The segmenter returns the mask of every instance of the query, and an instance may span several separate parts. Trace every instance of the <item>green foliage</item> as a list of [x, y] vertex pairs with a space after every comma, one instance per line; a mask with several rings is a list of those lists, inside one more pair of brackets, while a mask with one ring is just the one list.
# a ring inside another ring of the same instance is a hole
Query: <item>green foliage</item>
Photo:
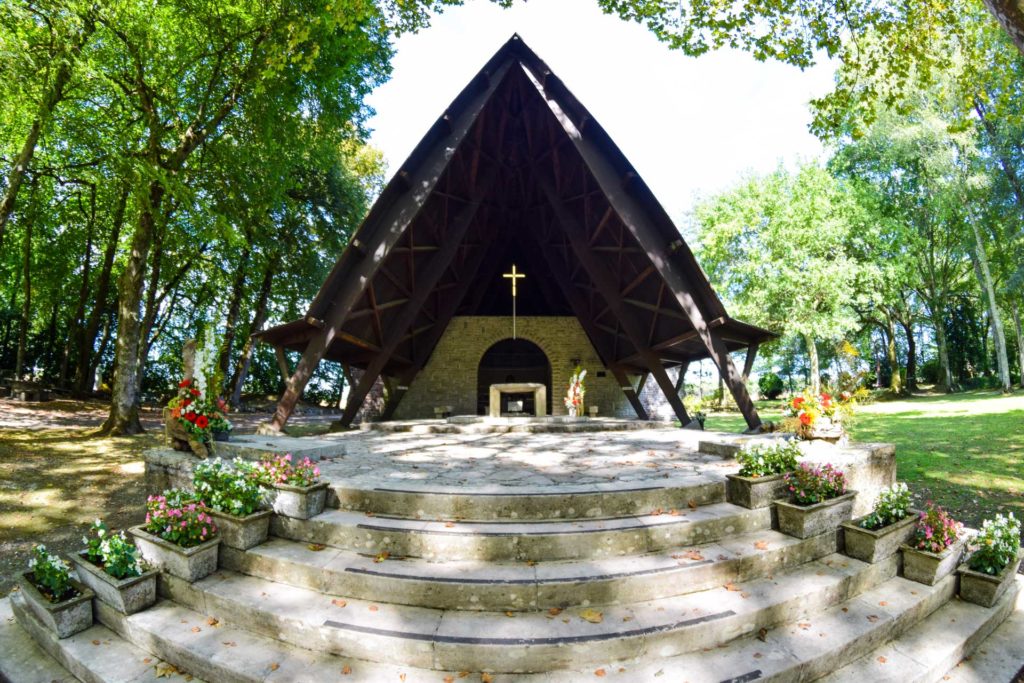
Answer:
[[786, 474], [785, 478], [794, 503], [801, 505], [810, 505], [822, 502], [843, 495], [846, 490], [845, 475], [842, 471], [830, 464], [821, 465], [805, 462], [801, 462], [795, 470]]
[[204, 503], [188, 492], [172, 488], [161, 495], [152, 495], [148, 497], [146, 506], [147, 512], [144, 527], [146, 531], [183, 548], [194, 547], [214, 537], [217, 530], [212, 518], [207, 514]]
[[741, 466], [738, 475], [746, 477], [761, 477], [781, 474], [794, 471], [797, 467], [797, 461], [801, 454], [799, 447], [795, 441], [787, 440], [780, 443], [769, 445], [744, 446], [737, 454], [736, 459]]
[[291, 453], [275, 456], [271, 460], [260, 462], [257, 468], [253, 469], [251, 474], [262, 486], [272, 486], [276, 484], [282, 484], [299, 487], [310, 487], [320, 482], [320, 469], [307, 457], [295, 465]]
[[57, 555], [48, 552], [43, 544], [34, 545], [28, 565], [35, 585], [51, 603], [58, 603], [76, 596], [78, 591], [70, 584], [70, 569], [67, 563]]
[[873, 510], [860, 524], [864, 529], [876, 530], [894, 523], [908, 516], [910, 512], [911, 496], [907, 483], [899, 482], [889, 487], [883, 488], [880, 492]]
[[784, 382], [780, 376], [774, 372], [767, 372], [760, 375], [758, 382], [758, 386], [761, 397], [773, 400], [777, 399], [781, 395], [785, 388]]
[[236, 459], [233, 466], [221, 460], [209, 460], [198, 465], [193, 470], [193, 485], [197, 495], [205, 501], [212, 509], [239, 517], [247, 516], [257, 511], [261, 505], [262, 495], [259, 483], [251, 475], [252, 469], [244, 460]]
[[86, 546], [87, 559], [102, 568], [107, 573], [118, 580], [141, 575], [142, 571], [141, 560], [136, 547], [128, 539], [123, 530], [113, 534], [102, 521], [97, 519], [90, 528], [90, 534], [82, 539]]
[[970, 569], [992, 575], [999, 575], [1010, 563], [1015, 561], [1020, 551], [1021, 525], [1012, 512], [1007, 515], [997, 514], [994, 519], [984, 520], [981, 530], [971, 543], [973, 551], [968, 561]]

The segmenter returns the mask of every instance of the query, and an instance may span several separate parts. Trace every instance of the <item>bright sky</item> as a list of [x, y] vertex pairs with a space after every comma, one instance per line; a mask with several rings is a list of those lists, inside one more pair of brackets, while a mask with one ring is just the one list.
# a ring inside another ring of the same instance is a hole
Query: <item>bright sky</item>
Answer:
[[834, 66], [826, 63], [805, 71], [777, 63], [760, 63], [743, 52], [722, 51], [694, 59], [668, 49], [641, 26], [601, 14], [594, 0], [530, 0], [505, 11], [486, 0], [468, 0], [465, 6], [452, 8], [434, 20], [430, 29], [398, 39], [393, 78], [368, 98], [377, 113], [371, 120], [372, 143], [383, 151], [391, 173], [401, 165], [425, 132], [482, 65], [516, 31], [593, 114], [641, 174], [678, 225], [697, 197], [726, 189], [748, 172], [769, 172], [779, 165], [819, 158], [823, 147], [808, 131], [808, 101], [831, 90]]

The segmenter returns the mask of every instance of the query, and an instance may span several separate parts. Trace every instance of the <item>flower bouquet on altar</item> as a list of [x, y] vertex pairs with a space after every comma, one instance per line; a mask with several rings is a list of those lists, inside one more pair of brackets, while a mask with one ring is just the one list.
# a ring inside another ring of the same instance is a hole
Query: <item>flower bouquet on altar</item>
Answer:
[[201, 390], [196, 386], [194, 380], [187, 378], [179, 383], [177, 396], [170, 401], [165, 410], [165, 431], [174, 449], [186, 452], [190, 451], [202, 459], [210, 455], [210, 444], [213, 438], [212, 423], [216, 420], [227, 420], [217, 407], [208, 405], [203, 399]]
[[569, 417], [576, 417], [584, 414], [584, 406], [585, 390], [584, 381], [587, 371], [577, 366], [570, 380], [566, 395], [564, 399], [564, 404], [568, 411]]
[[792, 398], [785, 406], [785, 428], [797, 434], [800, 438], [808, 440], [815, 439], [827, 440], [834, 443], [842, 441], [846, 435], [843, 420], [852, 415], [854, 404], [854, 396], [848, 392], [842, 392], [837, 398], [826, 392], [815, 394], [808, 389], [801, 394]]

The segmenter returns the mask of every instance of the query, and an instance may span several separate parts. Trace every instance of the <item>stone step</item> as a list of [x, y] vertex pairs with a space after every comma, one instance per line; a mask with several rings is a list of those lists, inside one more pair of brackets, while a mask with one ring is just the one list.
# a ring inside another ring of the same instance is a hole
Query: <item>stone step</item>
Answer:
[[274, 537], [245, 552], [221, 546], [219, 566], [233, 571], [330, 594], [381, 602], [437, 608], [483, 611], [527, 611], [579, 605], [643, 601], [689, 593], [759, 577], [836, 552], [836, 533], [801, 540], [770, 530], [761, 530], [698, 546], [636, 556], [602, 558], [583, 562], [570, 561], [537, 563], [429, 562], [414, 559], [377, 561], [374, 557], [334, 548], [321, 548]]
[[870, 565], [835, 554], [770, 577], [676, 597], [592, 608], [584, 606], [559, 612], [502, 613], [428, 609], [351, 599], [334, 599], [322, 593], [223, 570], [192, 585], [167, 576], [160, 584], [163, 596], [228, 624], [242, 625], [256, 633], [320, 651], [426, 669], [466, 671], [536, 672], [587, 667], [596, 661], [633, 659], [647, 654], [665, 657], [711, 647], [844, 601], [895, 576], [898, 559]]
[[[971, 681], [979, 683], [1012, 683], [1017, 673], [1024, 665], [1024, 595], [1021, 589], [1024, 583], [1023, 576], [993, 608], [986, 608], [963, 601], [957, 598], [944, 605], [914, 627], [824, 679], [830, 683], [849, 681], [889, 681], [901, 683], [930, 683], [934, 681]], [[1020, 608], [1013, 623], [1006, 621], [1013, 613], [1019, 600]], [[981, 656], [972, 657], [976, 650], [985, 650]], [[1002, 625], [1008, 626], [1000, 635], [995, 635]], [[961, 663], [967, 656], [972, 659]]]
[[328, 510], [309, 521], [273, 516], [270, 533], [281, 538], [324, 545], [365, 554], [387, 552], [396, 557], [416, 557], [437, 562], [469, 560], [502, 561], [550, 561], [632, 555], [710, 542], [740, 533], [770, 528], [772, 511], [768, 508], [750, 510], [727, 503], [716, 503], [666, 514], [566, 521], [529, 522], [450, 522], [379, 517], [357, 512]]
[[584, 485], [516, 487], [515, 491], [499, 484], [475, 487], [468, 493], [464, 487], [417, 487], [414, 482], [404, 487], [359, 487], [348, 485], [345, 480], [332, 482], [328, 505], [340, 509], [406, 518], [474, 521], [517, 520], [522, 521], [613, 517], [651, 513], [656, 510], [685, 510], [692, 507], [725, 501], [724, 473], [736, 469], [732, 467], [719, 473], [677, 476], [658, 480], [656, 484], [642, 481]]
[[[22, 604], [23, 598], [16, 593], [0, 602], [0, 679], [14, 683], [45, 683], [81, 681], [85, 683], [154, 683], [159, 680], [182, 680], [174, 667], [125, 640], [104, 626], [97, 624], [79, 633], [64, 639], [58, 639], [55, 634], [43, 625], [33, 613]], [[191, 678], [196, 683], [203, 683], [199, 679]]]

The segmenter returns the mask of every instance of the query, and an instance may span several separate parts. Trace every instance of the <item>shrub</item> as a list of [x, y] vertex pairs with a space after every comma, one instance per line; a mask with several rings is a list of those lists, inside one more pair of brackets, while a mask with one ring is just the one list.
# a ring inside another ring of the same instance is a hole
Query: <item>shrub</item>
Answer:
[[830, 464], [820, 466], [802, 461], [794, 471], [785, 475], [785, 479], [789, 484], [789, 490], [792, 494], [794, 502], [799, 505], [811, 505], [843, 495], [846, 489], [845, 474]]
[[141, 575], [142, 568], [137, 549], [127, 538], [124, 532], [111, 533], [107, 527], [101, 520], [97, 519], [90, 528], [91, 535], [83, 538], [86, 545], [86, 551], [87, 559], [103, 569], [106, 573], [117, 579], [122, 579]]
[[255, 476], [261, 484], [269, 486], [277, 484], [282, 484], [299, 487], [309, 487], [319, 482], [320, 471], [307, 456], [299, 464], [293, 464], [291, 453], [283, 456], [276, 456], [273, 460], [261, 462]]
[[33, 547], [33, 555], [30, 559], [28, 565], [32, 575], [32, 580], [37, 589], [52, 603], [58, 603], [76, 596], [78, 592], [70, 583], [70, 569], [67, 563], [58, 556], [50, 553], [46, 550], [45, 546], [40, 544]]
[[874, 510], [861, 523], [861, 527], [866, 529], [875, 530], [882, 528], [903, 519], [908, 516], [911, 499], [910, 492], [906, 484], [901, 482], [880, 491]]
[[775, 475], [795, 470], [797, 466], [797, 458], [802, 454], [795, 441], [788, 440], [781, 443], [770, 445], [760, 445], [742, 448], [735, 458], [741, 466], [738, 475], [746, 477], [761, 477]]
[[193, 486], [196, 492], [212, 509], [239, 517], [250, 515], [259, 509], [262, 496], [259, 482], [249, 475], [251, 469], [246, 462], [236, 458], [233, 466], [221, 460], [207, 461], [196, 466], [193, 471]]
[[761, 397], [773, 400], [777, 399], [783, 393], [785, 385], [781, 377], [777, 374], [773, 372], [768, 372], [760, 376], [758, 380], [758, 386]]
[[920, 513], [912, 540], [911, 546], [919, 550], [935, 553], [941, 553], [956, 542], [964, 525], [954, 519], [941, 507], [928, 502], [925, 510]]
[[994, 519], [984, 521], [981, 530], [972, 543], [973, 552], [968, 562], [970, 569], [992, 575], [997, 575], [1016, 559], [1019, 549], [1021, 526], [1011, 511], [1006, 517], [998, 513]]
[[197, 546], [216, 535], [216, 528], [211, 517], [206, 513], [203, 501], [192, 498], [187, 492], [172, 489], [159, 496], [150, 496], [147, 500], [147, 512], [144, 529], [149, 532], [165, 540], [184, 548]]

